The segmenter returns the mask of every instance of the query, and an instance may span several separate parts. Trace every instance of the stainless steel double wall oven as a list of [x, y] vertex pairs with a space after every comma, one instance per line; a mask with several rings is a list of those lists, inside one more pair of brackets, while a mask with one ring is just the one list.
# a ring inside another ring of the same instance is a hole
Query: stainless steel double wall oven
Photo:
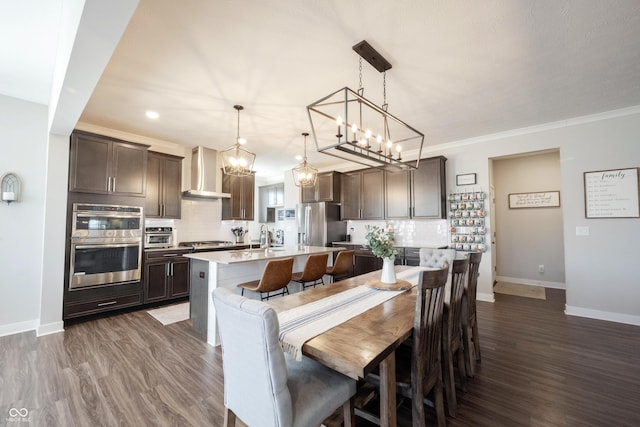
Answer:
[[139, 281], [141, 277], [142, 243], [144, 218], [142, 207], [83, 203], [73, 203], [71, 236], [69, 289], [74, 290], [93, 286], [123, 284]]

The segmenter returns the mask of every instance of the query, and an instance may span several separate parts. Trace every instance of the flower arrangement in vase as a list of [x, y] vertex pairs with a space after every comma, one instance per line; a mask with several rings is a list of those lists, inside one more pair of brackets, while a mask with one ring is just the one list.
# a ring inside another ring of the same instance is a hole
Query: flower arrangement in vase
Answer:
[[367, 245], [375, 256], [383, 259], [383, 267], [380, 282], [387, 284], [392, 284], [396, 283], [394, 267], [395, 256], [397, 255], [398, 251], [394, 246], [394, 234], [392, 229], [386, 229], [376, 226], [366, 226], [366, 232], [365, 237]]

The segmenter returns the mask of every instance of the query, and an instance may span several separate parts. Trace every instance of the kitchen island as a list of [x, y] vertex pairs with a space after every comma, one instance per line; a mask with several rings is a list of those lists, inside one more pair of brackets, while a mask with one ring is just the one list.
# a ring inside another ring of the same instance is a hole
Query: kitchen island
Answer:
[[[206, 339], [210, 345], [219, 345], [216, 316], [211, 296], [212, 291], [219, 287], [224, 287], [241, 292], [235, 285], [245, 282], [260, 279], [268, 260], [293, 257], [294, 261], [293, 272], [302, 271], [309, 255], [335, 252], [345, 249], [341, 247], [299, 246], [291, 247], [273, 247], [265, 249], [249, 249], [215, 252], [202, 252], [183, 255], [191, 259], [190, 274], [191, 283], [190, 298], [190, 317], [192, 321], [192, 328]], [[245, 292], [245, 296], [259, 298], [259, 294]], [[329, 257], [330, 263], [333, 257]]]

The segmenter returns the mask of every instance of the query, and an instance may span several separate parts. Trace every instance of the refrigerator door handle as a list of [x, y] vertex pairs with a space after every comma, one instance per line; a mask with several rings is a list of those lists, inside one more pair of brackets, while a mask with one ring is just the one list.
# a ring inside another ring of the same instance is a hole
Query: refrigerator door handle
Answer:
[[311, 223], [310, 225], [311, 219], [311, 207], [312, 206], [306, 205], [304, 209], [305, 220], [304, 237], [304, 242], [305, 246], [310, 244], [309, 239], [310, 241]]

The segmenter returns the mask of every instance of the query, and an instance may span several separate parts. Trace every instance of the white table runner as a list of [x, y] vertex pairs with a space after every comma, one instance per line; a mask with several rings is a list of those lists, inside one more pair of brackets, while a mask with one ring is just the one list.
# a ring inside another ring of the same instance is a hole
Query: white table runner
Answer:
[[[363, 285], [348, 290], [311, 303], [278, 313], [280, 328], [279, 339], [284, 350], [298, 360], [302, 359], [302, 346], [308, 340], [396, 296], [403, 291], [390, 291], [373, 289]], [[425, 267], [416, 267], [396, 273], [396, 279], [406, 280], [416, 287], [420, 271], [434, 269]]]

